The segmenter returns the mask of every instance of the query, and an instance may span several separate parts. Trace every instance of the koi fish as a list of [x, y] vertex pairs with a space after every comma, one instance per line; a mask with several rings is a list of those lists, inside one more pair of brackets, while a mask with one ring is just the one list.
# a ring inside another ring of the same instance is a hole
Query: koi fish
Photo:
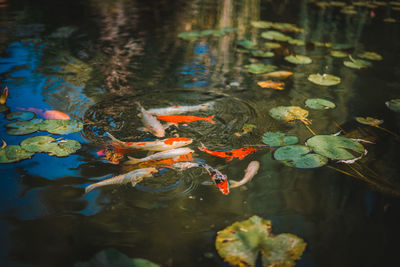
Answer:
[[6, 104], [7, 99], [9, 95], [9, 92], [8, 87], [5, 87], [2, 92], [0, 96], [0, 104], [4, 105], [5, 104]]
[[212, 120], [214, 117], [214, 115], [206, 117], [193, 116], [175, 115], [161, 115], [157, 116], [157, 119], [164, 121], [169, 122], [176, 124], [181, 123], [185, 123], [197, 121], [202, 120], [207, 121], [213, 124], [215, 124], [216, 123]]
[[139, 163], [138, 166], [142, 167], [149, 166], [166, 166], [175, 164], [180, 162], [184, 162], [193, 160], [192, 154], [190, 153], [191, 154], [182, 155], [177, 158], [173, 159], [169, 158], [170, 159], [164, 159], [156, 161], [152, 161], [144, 162]]
[[270, 88], [278, 90], [283, 90], [284, 88], [284, 83], [282, 82], [278, 82], [270, 80], [265, 80], [267, 81], [263, 81], [257, 82], [258, 85], [263, 88]]
[[191, 144], [193, 140], [189, 138], [171, 138], [160, 140], [151, 141], [145, 142], [124, 142], [119, 140], [110, 134], [111, 133], [106, 132], [107, 136], [111, 139], [111, 142], [113, 146], [119, 147], [127, 149], [133, 149], [153, 151], [162, 151], [169, 150], [177, 148]]
[[157, 108], [149, 109], [148, 112], [154, 115], [169, 115], [180, 114], [188, 112], [199, 111], [207, 110], [215, 104], [215, 102], [211, 101], [213, 102], [209, 102], [198, 105], [192, 106], [176, 106], [161, 108]]
[[104, 159], [111, 163], [112, 164], [119, 164], [121, 159], [125, 156], [123, 155], [127, 153], [121, 149], [102, 149], [96, 152], [97, 156], [104, 156]]
[[144, 125], [144, 130], [147, 131], [151, 132], [154, 135], [158, 137], [164, 137], [165, 135], [165, 130], [161, 123], [150, 113], [142, 107], [140, 103], [138, 102], [135, 103], [139, 106], [142, 116], [142, 121]]
[[285, 71], [273, 71], [275, 72], [270, 72], [263, 75], [263, 77], [266, 77], [280, 79], [284, 79], [288, 78], [288, 77], [293, 75], [293, 72]]
[[248, 147], [226, 151], [212, 151], [205, 147], [203, 143], [200, 142], [201, 146], [197, 148], [199, 149], [199, 150], [211, 155], [223, 158], [227, 161], [231, 161], [233, 158], [237, 158], [241, 160], [245, 158], [248, 155], [253, 153], [257, 151], [257, 149]]
[[127, 173], [110, 178], [90, 185], [85, 188], [85, 192], [87, 193], [96, 188], [103, 186], [118, 184], [124, 184], [131, 183], [133, 187], [134, 186], [143, 180], [143, 178], [152, 176], [152, 174], [156, 173], [159, 171], [155, 168], [151, 167], [152, 168], [147, 168], [137, 169]]
[[251, 161], [245, 171], [244, 177], [239, 181], [230, 180], [230, 184], [231, 188], [235, 188], [245, 184], [250, 181], [252, 180], [252, 179], [257, 173], [260, 166], [260, 163], [257, 161]]
[[45, 119], [50, 119], [65, 120], [69, 120], [71, 119], [70, 116], [65, 113], [55, 110], [46, 110], [34, 108], [19, 108], [17, 109], [33, 112], [42, 117]]
[[194, 152], [192, 149], [188, 148], [178, 148], [176, 149], [168, 150], [156, 153], [152, 155], [148, 156], [144, 158], [139, 158], [141, 159], [130, 157], [128, 155], [129, 160], [124, 164], [130, 164], [132, 165], [137, 164], [142, 162], [159, 160], [171, 158], [175, 160], [179, 158], [179, 156], [189, 154]]

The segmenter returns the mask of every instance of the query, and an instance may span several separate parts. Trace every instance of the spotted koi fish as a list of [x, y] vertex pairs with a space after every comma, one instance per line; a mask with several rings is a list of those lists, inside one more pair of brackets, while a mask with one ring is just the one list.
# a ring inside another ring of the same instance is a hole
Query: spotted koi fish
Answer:
[[192, 106], [176, 106], [161, 108], [156, 108], [150, 109], [147, 111], [151, 114], [156, 115], [169, 115], [180, 114], [188, 112], [198, 111], [207, 110], [214, 105], [214, 101], [210, 102], [209, 102], [198, 105]]
[[245, 158], [248, 155], [253, 153], [257, 151], [257, 149], [248, 147], [226, 151], [212, 151], [205, 147], [203, 143], [200, 142], [201, 146], [197, 148], [199, 149], [199, 150], [211, 155], [223, 158], [227, 161], [231, 161], [233, 158], [237, 158], [241, 160]]
[[215, 124], [215, 123], [212, 119], [214, 118], [214, 114], [213, 116], [204, 117], [194, 116], [174, 115], [159, 115], [161, 116], [157, 116], [157, 119], [168, 122], [176, 124], [181, 123], [187, 123], [202, 120]]
[[177, 148], [191, 144], [193, 140], [189, 138], [171, 138], [160, 140], [151, 141], [145, 142], [124, 142], [119, 140], [107, 132], [107, 136], [111, 139], [111, 144], [116, 147], [119, 147], [127, 149], [133, 149], [153, 151], [162, 151], [169, 150]]

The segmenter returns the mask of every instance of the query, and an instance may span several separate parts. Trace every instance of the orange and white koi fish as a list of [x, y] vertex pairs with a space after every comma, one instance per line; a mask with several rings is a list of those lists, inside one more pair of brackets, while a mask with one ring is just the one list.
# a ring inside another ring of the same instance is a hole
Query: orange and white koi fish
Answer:
[[21, 110], [33, 112], [45, 119], [67, 120], [71, 120], [70, 116], [65, 113], [55, 110], [46, 110], [35, 108], [16, 108]]
[[214, 117], [214, 115], [206, 117], [193, 116], [175, 115], [161, 115], [157, 116], [157, 119], [168, 122], [176, 124], [181, 123], [187, 123], [202, 120], [215, 124], [216, 123], [212, 120]]
[[141, 167], [152, 166], [160, 166], [167, 167], [170, 165], [177, 164], [175, 163], [191, 161], [193, 160], [193, 157], [191, 153], [189, 154], [181, 155], [177, 157], [173, 158], [164, 159], [155, 161], [152, 161], [142, 162], [137, 165]]
[[274, 78], [279, 79], [284, 79], [289, 77], [293, 75], [293, 72], [285, 71], [273, 71], [275, 72], [271, 72], [261, 75], [264, 77]]
[[239, 181], [230, 180], [230, 186], [231, 188], [235, 188], [245, 184], [250, 181], [251, 181], [253, 177], [257, 174], [258, 170], [259, 170], [260, 164], [258, 161], [251, 161], [245, 171], [244, 177]]
[[207, 110], [213, 106], [216, 103], [212, 101], [210, 102], [204, 103], [199, 105], [191, 106], [176, 106], [161, 108], [157, 108], [149, 109], [148, 112], [154, 115], [172, 115], [186, 113], [186, 112], [201, 111]]
[[248, 155], [253, 153], [257, 151], [259, 149], [247, 147], [228, 151], [212, 151], [205, 147], [203, 143], [200, 142], [201, 146], [197, 148], [199, 149], [199, 150], [211, 155], [219, 157], [225, 158], [226, 161], [230, 161], [234, 158], [237, 158], [241, 160], [245, 158]]
[[144, 125], [144, 130], [147, 131], [151, 132], [154, 135], [158, 137], [164, 137], [165, 135], [165, 130], [163, 126], [155, 117], [142, 107], [140, 103], [138, 102], [135, 103], [139, 106], [142, 116], [141, 118]]
[[156, 173], [159, 171], [155, 168], [151, 167], [152, 168], [147, 168], [137, 169], [127, 173], [110, 178], [96, 183], [92, 184], [85, 188], [85, 192], [87, 193], [92, 190], [99, 187], [103, 186], [119, 184], [124, 184], [131, 183], [133, 187], [134, 186], [143, 180], [143, 178], [152, 176], [152, 174]]
[[158, 160], [167, 159], [171, 158], [175, 160], [179, 158], [179, 156], [189, 154], [194, 152], [192, 149], [188, 148], [178, 148], [176, 149], [168, 150], [156, 153], [152, 155], [148, 156], [144, 158], [137, 158], [129, 157], [128, 155], [129, 160], [124, 164], [130, 164], [132, 165], [137, 164], [142, 162]]
[[5, 87], [2, 92], [0, 96], [0, 104], [4, 105], [5, 104], [6, 104], [7, 99], [9, 95], [9, 92], [8, 87]]
[[144, 142], [124, 142], [119, 140], [107, 132], [107, 136], [111, 139], [111, 144], [116, 147], [119, 147], [127, 149], [133, 149], [153, 151], [162, 151], [169, 150], [177, 148], [191, 144], [193, 140], [189, 138], [169, 138], [161, 140], [150, 141]]

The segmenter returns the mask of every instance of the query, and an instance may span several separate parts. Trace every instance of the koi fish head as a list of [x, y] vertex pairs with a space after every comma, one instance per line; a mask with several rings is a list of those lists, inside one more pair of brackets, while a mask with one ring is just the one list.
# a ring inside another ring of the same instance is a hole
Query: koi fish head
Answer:
[[215, 172], [211, 172], [211, 176], [216, 185], [223, 194], [225, 195], [229, 194], [229, 183], [226, 176], [219, 175], [219, 174]]
[[187, 138], [169, 138], [165, 140], [164, 139], [164, 144], [169, 145], [178, 146], [176, 147], [185, 146], [191, 144], [193, 141], [193, 139]]

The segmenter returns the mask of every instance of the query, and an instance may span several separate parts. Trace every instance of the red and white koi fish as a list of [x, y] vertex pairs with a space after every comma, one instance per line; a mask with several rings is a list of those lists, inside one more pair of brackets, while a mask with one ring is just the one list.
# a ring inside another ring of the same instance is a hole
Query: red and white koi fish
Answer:
[[128, 155], [129, 160], [124, 163], [126, 164], [130, 164], [132, 165], [137, 164], [142, 162], [158, 160], [173, 158], [171, 159], [177, 159], [182, 155], [184, 155], [189, 154], [194, 152], [195, 151], [189, 148], [178, 148], [176, 149], [168, 150], [156, 153], [152, 155], [148, 156], [144, 158], [137, 158], [129, 157]]
[[161, 140], [150, 141], [146, 142], [124, 142], [119, 140], [107, 132], [107, 136], [111, 139], [111, 143], [113, 146], [120, 147], [126, 149], [133, 149], [153, 151], [162, 151], [169, 150], [177, 148], [191, 144], [193, 140], [189, 138], [169, 138]]
[[215, 104], [215, 102], [211, 101], [213, 102], [209, 102], [198, 105], [192, 106], [176, 106], [161, 108], [157, 108], [149, 109], [148, 112], [154, 115], [169, 115], [180, 114], [188, 112], [198, 111], [207, 110]]
[[228, 151], [212, 151], [205, 147], [203, 143], [200, 142], [201, 146], [197, 148], [199, 149], [199, 150], [211, 155], [219, 157], [225, 158], [226, 161], [230, 161], [234, 158], [237, 158], [241, 160], [245, 158], [248, 155], [253, 153], [257, 151], [259, 149], [247, 147]]
[[9, 92], [8, 87], [5, 87], [2, 92], [0, 96], [0, 104], [4, 105], [5, 104], [6, 104], [7, 99], [9, 95]]
[[33, 112], [45, 119], [67, 120], [71, 120], [70, 116], [65, 113], [55, 110], [46, 110], [35, 108], [18, 108], [16, 109]]
[[259, 170], [260, 164], [258, 161], [251, 161], [245, 171], [244, 177], [239, 181], [230, 180], [230, 186], [231, 188], [235, 188], [245, 184], [250, 181], [251, 181], [253, 177], [257, 174], [258, 170]]
[[202, 120], [215, 124], [216, 123], [212, 120], [214, 117], [214, 115], [206, 117], [193, 116], [175, 115], [159, 115], [161, 116], [157, 116], [157, 119], [168, 122], [176, 124], [181, 123], [187, 123]]
[[151, 132], [154, 135], [158, 137], [164, 137], [165, 135], [165, 130], [163, 126], [155, 117], [142, 107], [140, 103], [138, 102], [135, 103], [139, 106], [142, 116], [141, 118], [144, 125], [144, 130], [147, 131]]
[[134, 186], [143, 180], [143, 178], [152, 176], [152, 174], [156, 173], [159, 171], [155, 168], [151, 167], [152, 168], [147, 168], [137, 169], [127, 173], [110, 178], [96, 183], [92, 184], [85, 188], [85, 192], [87, 193], [92, 190], [99, 187], [103, 186], [119, 184], [124, 184], [131, 183], [133, 187]]

